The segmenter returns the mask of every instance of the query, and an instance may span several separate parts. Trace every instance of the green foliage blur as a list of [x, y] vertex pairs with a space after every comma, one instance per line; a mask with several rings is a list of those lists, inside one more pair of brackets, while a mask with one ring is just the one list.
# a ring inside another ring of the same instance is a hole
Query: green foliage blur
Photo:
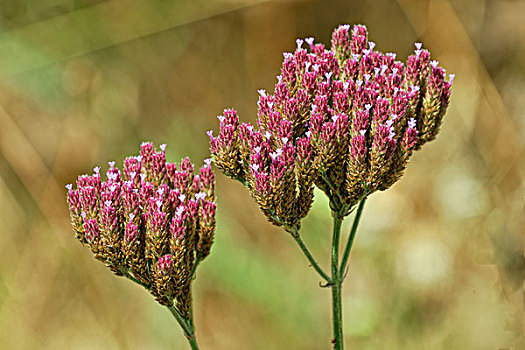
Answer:
[[[168, 160], [177, 161], [187, 155], [199, 166], [208, 155], [207, 130], [219, 127], [216, 117], [226, 107], [236, 107], [242, 120], [255, 121], [258, 88], [273, 89], [284, 52], [295, 50], [295, 39], [311, 36], [328, 45], [332, 29], [343, 23], [366, 25], [379, 50], [395, 52], [404, 60], [414, 48], [413, 43], [420, 40], [450, 73], [456, 73], [451, 102], [440, 135], [413, 157], [404, 177], [388, 191], [374, 194], [366, 205], [343, 291], [346, 346], [353, 349], [523, 349], [523, 196], [525, 188], [525, 29], [523, 25], [524, 1], [464, 0], [291, 1], [232, 0], [228, 1], [92, 0], [0, 1], [0, 349], [186, 349], [187, 343], [172, 316], [137, 285], [113, 275], [75, 240], [69, 221], [64, 186], [99, 164], [105, 172], [107, 162], [137, 153], [141, 142], [167, 143]], [[193, 288], [197, 336], [202, 349], [330, 349], [330, 291], [319, 287], [319, 279], [286, 233], [266, 222], [243, 186], [217, 173], [218, 219], [216, 241], [209, 258], [200, 266]], [[324, 267], [329, 263], [330, 217], [327, 201], [317, 192], [314, 208], [303, 224], [302, 235]]]

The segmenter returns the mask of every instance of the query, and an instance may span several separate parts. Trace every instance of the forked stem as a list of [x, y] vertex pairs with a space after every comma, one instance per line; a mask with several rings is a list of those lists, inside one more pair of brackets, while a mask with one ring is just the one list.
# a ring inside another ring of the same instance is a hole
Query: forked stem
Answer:
[[348, 213], [348, 207], [342, 205], [338, 208], [332, 211], [333, 215], [333, 228], [331, 254], [331, 276], [327, 275], [311, 253], [299, 234], [299, 229], [295, 227], [286, 227], [286, 231], [290, 233], [311, 265], [319, 275], [327, 284], [323, 287], [330, 287], [332, 290], [332, 314], [333, 336], [332, 342], [335, 350], [344, 350], [342, 306], [342, 285], [344, 280], [350, 254], [356, 234], [358, 225], [362, 214], [367, 197], [365, 197], [360, 200], [344, 252], [341, 261], [339, 259], [339, 251], [340, 245], [341, 229], [344, 218]]
[[350, 254], [355, 238], [357, 232], [357, 228], [362, 214], [367, 197], [364, 197], [359, 203], [346, 245], [341, 260], [339, 260], [339, 254], [341, 231], [342, 224], [348, 208], [343, 206], [337, 210], [333, 210], [333, 228], [331, 254], [331, 276], [328, 276], [317, 262], [300, 236], [297, 228], [287, 229], [297, 243], [299, 247], [311, 265], [322, 278], [326, 281], [328, 286], [332, 289], [332, 315], [333, 337], [332, 342], [335, 350], [344, 350], [344, 344], [342, 308], [342, 284], [343, 284]]
[[355, 237], [357, 230], [358, 225], [362, 214], [367, 197], [364, 197], [359, 203], [348, 239], [343, 255], [343, 256], [339, 270], [339, 275], [342, 281], [344, 280], [346, 270], [351, 250]]
[[323, 279], [330, 285], [334, 282], [332, 280], [328, 275], [321, 267], [311, 253], [299, 234], [298, 230], [295, 228], [289, 231], [292, 236], [307, 259], [310, 264]]

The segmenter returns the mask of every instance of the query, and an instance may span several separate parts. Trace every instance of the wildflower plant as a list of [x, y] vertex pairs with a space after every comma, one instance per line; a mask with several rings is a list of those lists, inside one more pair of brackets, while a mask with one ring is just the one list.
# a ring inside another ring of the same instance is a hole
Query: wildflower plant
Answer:
[[[311, 264], [332, 291], [334, 349], [343, 349], [341, 290], [358, 225], [367, 197], [375, 191], [388, 189], [401, 177], [413, 152], [436, 137], [449, 103], [453, 75], [446, 76], [445, 71], [418, 42], [415, 50], [404, 63], [395, 59], [397, 54], [376, 52], [374, 42], [369, 41], [366, 27], [362, 25], [341, 25], [333, 31], [330, 49], [310, 38], [298, 39], [295, 53], [284, 53], [284, 60], [273, 93], [259, 90], [258, 110], [256, 124], [240, 123], [235, 109], [226, 109], [220, 117], [220, 131], [216, 137], [210, 130], [210, 148], [214, 162], [220, 171], [230, 178], [240, 181], [250, 192], [264, 214], [272, 224], [283, 227], [295, 240]], [[322, 190], [328, 198], [333, 219], [333, 227], [330, 274], [326, 273], [313, 256], [300, 236], [301, 220], [309, 213], [314, 197], [314, 185]], [[341, 228], [343, 220], [356, 208], [356, 214], [346, 243], [340, 257]]]
[[123, 276], [146, 288], [159, 303], [167, 307], [180, 324], [192, 348], [197, 349], [192, 311], [191, 285], [198, 264], [209, 255], [215, 228], [215, 212], [214, 175], [211, 169], [211, 160], [207, 160], [197, 175], [189, 158], [183, 159], [180, 164], [166, 162], [165, 145], [160, 145], [160, 151], [156, 150], [152, 143], [143, 143], [139, 155], [125, 158], [122, 171], [115, 166], [115, 162], [109, 162], [109, 169], [106, 173], [106, 181], [102, 181], [99, 167], [94, 168], [94, 174], [78, 176], [76, 189], [69, 183], [67, 197], [73, 229], [80, 242], [90, 248], [95, 258], [101, 261], [118, 276]]

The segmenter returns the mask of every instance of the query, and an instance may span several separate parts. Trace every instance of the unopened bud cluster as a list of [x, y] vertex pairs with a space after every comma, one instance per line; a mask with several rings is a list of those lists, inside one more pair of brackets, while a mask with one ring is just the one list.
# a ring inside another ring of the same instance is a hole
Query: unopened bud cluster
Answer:
[[312, 38], [297, 39], [297, 48], [294, 53], [284, 53], [284, 60], [273, 93], [259, 90], [257, 126], [240, 122], [234, 109], [227, 109], [220, 117], [220, 132], [215, 138], [210, 130], [212, 156], [218, 168], [225, 174], [244, 183], [270, 221], [277, 225], [296, 227], [312, 205], [314, 184], [327, 193], [333, 210], [345, 210], [345, 215], [362, 198], [377, 190], [385, 190], [400, 178], [412, 153], [425, 143], [434, 139], [439, 130], [450, 97], [453, 75], [446, 76], [444, 71], [419, 42], [415, 44], [416, 49], [405, 63], [397, 60], [394, 53], [382, 53], [375, 50], [375, 43], [368, 41], [367, 27], [342, 25], [333, 32], [330, 50]]
[[115, 166], [115, 162], [110, 162], [105, 181], [101, 179], [100, 168], [96, 167], [93, 174], [79, 176], [76, 189], [71, 185], [67, 185], [68, 192], [67, 197], [73, 228], [78, 239], [90, 248], [96, 258], [104, 263], [117, 275], [129, 274], [144, 285], [161, 304], [171, 306], [175, 303], [181, 313], [187, 317], [191, 304], [190, 286], [196, 259], [202, 260], [210, 253], [215, 227], [214, 176], [210, 166], [211, 160], [207, 160], [198, 174], [194, 174], [194, 166], [188, 157], [178, 164], [166, 162], [165, 145], [161, 145], [158, 152], [151, 143], [142, 143], [140, 155], [125, 158], [122, 172]]

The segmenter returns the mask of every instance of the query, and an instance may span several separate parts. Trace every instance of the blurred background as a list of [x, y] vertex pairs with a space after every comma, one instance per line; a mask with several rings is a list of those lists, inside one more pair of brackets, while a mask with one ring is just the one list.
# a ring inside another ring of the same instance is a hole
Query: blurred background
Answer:
[[[199, 166], [208, 155], [207, 130], [219, 127], [216, 117], [225, 107], [235, 107], [243, 120], [254, 122], [258, 88], [272, 89], [285, 51], [294, 51], [296, 38], [311, 36], [328, 45], [332, 29], [341, 23], [366, 24], [378, 50], [395, 52], [404, 61], [419, 40], [448, 71], [456, 74], [451, 104], [440, 135], [413, 157], [404, 177], [389, 190], [370, 196], [352, 254], [350, 272], [344, 288], [344, 321], [347, 348], [362, 349], [524, 349], [523, 300], [524, 257], [523, 252], [525, 153], [525, 0], [490, 0], [261, 1], [257, 0], [204, 1], [114, 0], [3, 0], [0, 4], [0, 349], [187, 349], [186, 341], [171, 315], [138, 286], [121, 278], [116, 278], [74, 238], [65, 201], [65, 185], [98, 165], [107, 170], [107, 162], [138, 153], [141, 141], [166, 142], [169, 161], [178, 161], [187, 154]], [[243, 186], [217, 174], [218, 222], [215, 244], [193, 283], [197, 334], [201, 349], [330, 349], [330, 290], [318, 288], [319, 279], [288, 235], [266, 222]], [[328, 264], [331, 220], [326, 199], [317, 194], [313, 210], [303, 223], [303, 237], [324, 267]], [[346, 233], [352, 217], [345, 222]]]

